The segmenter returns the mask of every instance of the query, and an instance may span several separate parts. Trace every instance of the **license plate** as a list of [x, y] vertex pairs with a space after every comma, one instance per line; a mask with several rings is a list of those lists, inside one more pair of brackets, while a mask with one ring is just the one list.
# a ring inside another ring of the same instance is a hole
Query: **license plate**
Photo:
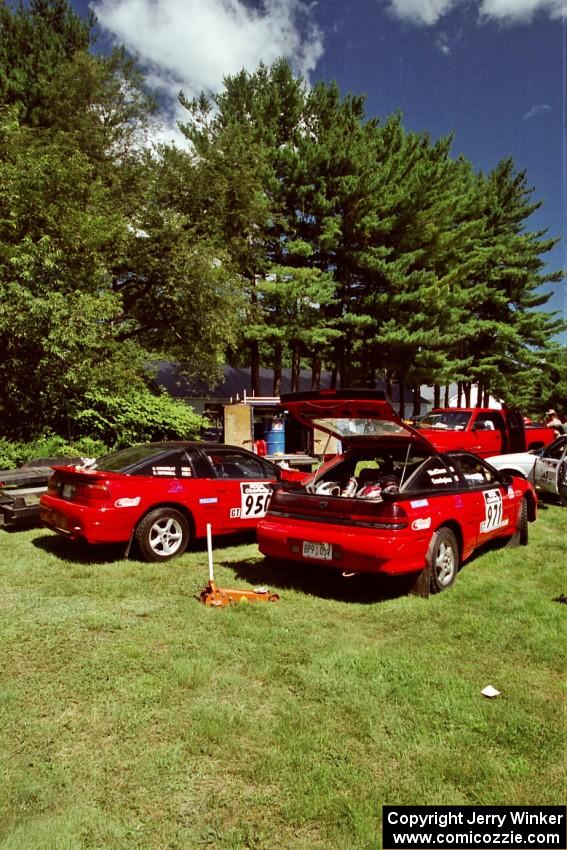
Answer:
[[331, 544], [323, 543], [315, 543], [304, 541], [302, 545], [302, 551], [303, 557], [325, 560], [332, 560], [332, 548]]
[[62, 498], [67, 499], [72, 499], [74, 495], [75, 489], [74, 485], [70, 484], [64, 484], [62, 488]]

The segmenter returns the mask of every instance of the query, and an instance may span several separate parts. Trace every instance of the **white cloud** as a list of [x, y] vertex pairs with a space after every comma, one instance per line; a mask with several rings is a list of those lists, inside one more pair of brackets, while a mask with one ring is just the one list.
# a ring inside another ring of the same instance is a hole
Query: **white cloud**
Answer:
[[551, 111], [551, 106], [547, 104], [537, 104], [530, 109], [523, 117], [524, 120], [530, 120], [534, 118], [538, 117], [550, 111]]
[[244, 68], [252, 72], [262, 59], [268, 65], [282, 56], [288, 59], [295, 70], [307, 77], [314, 68], [323, 51], [321, 34], [310, 16], [310, 5], [303, 0], [265, 0], [262, 9], [254, 8], [243, 0], [110, 0], [94, 0], [93, 7], [101, 27], [110, 33], [115, 42], [123, 43], [149, 67], [152, 84], [157, 84], [172, 95], [181, 88], [189, 98], [201, 91], [219, 91], [224, 76], [236, 73]]
[[455, 4], [455, 0], [391, 0], [389, 8], [394, 15], [404, 20], [408, 20], [417, 24], [430, 25], [434, 24], [448, 12]]
[[[481, 0], [478, 6], [479, 16], [482, 21], [495, 20], [503, 23], [514, 24], [529, 23], [537, 13], [547, 14], [553, 19], [567, 17], [567, 3], [563, 0]], [[408, 20], [416, 24], [429, 26], [437, 23], [457, 5], [462, 5], [468, 0], [390, 0], [389, 9], [397, 17], [404, 20]]]

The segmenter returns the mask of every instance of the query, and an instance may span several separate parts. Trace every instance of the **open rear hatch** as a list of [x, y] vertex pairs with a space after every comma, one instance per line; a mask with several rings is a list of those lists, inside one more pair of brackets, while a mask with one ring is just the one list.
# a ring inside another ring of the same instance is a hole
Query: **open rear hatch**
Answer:
[[412, 441], [434, 453], [435, 450], [427, 438], [402, 420], [394, 410], [383, 391], [372, 390], [326, 390], [317, 392], [300, 392], [281, 395], [281, 405], [303, 425], [312, 428], [316, 428], [337, 438], [346, 449], [387, 440], [393, 445], [402, 445]]

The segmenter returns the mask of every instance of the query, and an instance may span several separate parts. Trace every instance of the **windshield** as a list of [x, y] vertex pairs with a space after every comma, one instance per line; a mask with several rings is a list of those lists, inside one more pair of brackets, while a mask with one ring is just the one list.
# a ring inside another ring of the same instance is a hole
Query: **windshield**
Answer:
[[401, 435], [408, 436], [407, 429], [393, 421], [389, 420], [370, 418], [322, 418], [318, 419], [314, 418], [312, 421], [314, 426], [327, 431], [331, 431], [340, 438], [359, 436], [366, 436]]
[[471, 413], [465, 411], [455, 410], [453, 411], [433, 412], [423, 417], [419, 423], [419, 427], [431, 428], [443, 430], [465, 430], [471, 418]]

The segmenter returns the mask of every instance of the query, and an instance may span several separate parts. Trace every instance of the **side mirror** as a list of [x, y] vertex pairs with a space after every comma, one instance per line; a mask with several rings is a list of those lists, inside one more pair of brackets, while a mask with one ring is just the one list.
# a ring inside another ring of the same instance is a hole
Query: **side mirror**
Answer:
[[499, 472], [498, 479], [502, 485], [509, 487], [513, 484], [513, 475], [507, 472]]

